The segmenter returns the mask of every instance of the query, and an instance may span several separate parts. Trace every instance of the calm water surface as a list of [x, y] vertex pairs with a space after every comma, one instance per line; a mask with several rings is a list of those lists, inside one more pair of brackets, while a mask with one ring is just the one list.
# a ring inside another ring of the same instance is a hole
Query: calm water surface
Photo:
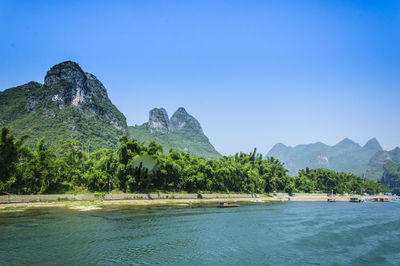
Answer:
[[128, 264], [141, 265], [329, 265], [400, 265], [400, 202], [381, 203], [315, 202], [307, 203], [289, 202], [283, 203], [243, 204], [238, 208], [218, 209], [213, 206], [194, 208], [176, 208], [140, 209], [129, 207], [109, 207], [99, 211], [81, 212], [60, 208], [33, 209], [18, 213], [0, 214], [0, 265], [37, 265], [50, 264], [65, 265], [69, 264], [80, 265], [124, 265]]

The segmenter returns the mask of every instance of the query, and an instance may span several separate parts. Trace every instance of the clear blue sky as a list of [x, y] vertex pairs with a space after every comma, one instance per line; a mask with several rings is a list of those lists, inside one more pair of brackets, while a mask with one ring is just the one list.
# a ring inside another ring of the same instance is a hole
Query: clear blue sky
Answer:
[[250, 152], [254, 147], [265, 154], [277, 141], [291, 145], [320, 141], [334, 145], [346, 136], [362, 144], [376, 136], [386, 150], [400, 145], [400, 1], [342, 1], [336, 0], [250, 1], [56, 1], [0, 1], [0, 91], [33, 80], [42, 82], [46, 71], [53, 65], [65, 60], [77, 61], [84, 70], [97, 76], [106, 87], [113, 103], [125, 114], [129, 125], [141, 124], [148, 119], [148, 111], [154, 107], [165, 107], [170, 115], [181, 105], [199, 120], [206, 134], [217, 149], [225, 155], [240, 151]]

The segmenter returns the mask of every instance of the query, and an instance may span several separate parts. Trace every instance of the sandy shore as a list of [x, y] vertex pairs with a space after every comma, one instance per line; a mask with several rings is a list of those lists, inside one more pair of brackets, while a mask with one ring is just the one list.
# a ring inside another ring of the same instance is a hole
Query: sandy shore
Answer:
[[328, 198], [332, 198], [336, 201], [346, 201], [344, 202], [350, 201], [350, 198], [358, 198], [366, 200], [373, 198], [377, 196], [366, 196], [351, 194], [353, 195], [339, 195], [329, 196], [325, 193], [296, 193], [292, 195], [291, 196], [285, 193], [276, 193], [276, 195], [274, 195], [274, 198], [279, 200], [298, 201], [307, 202], [311, 201], [316, 202], [316, 201], [327, 202]]
[[[298, 193], [293, 195], [289, 195], [286, 193], [275, 193], [269, 197], [263, 196], [259, 196], [255, 198], [243, 197], [245, 198], [224, 198], [202, 199], [145, 199], [109, 200], [83, 201], [66, 201], [44, 202], [14, 203], [4, 203], [0, 204], [0, 211], [6, 212], [7, 211], [22, 211], [29, 208], [46, 207], [67, 207], [73, 210], [82, 211], [87, 211], [98, 210], [106, 206], [117, 205], [135, 206], [139, 207], [164, 206], [187, 207], [215, 204], [226, 201], [227, 202], [252, 202], [256, 203], [269, 202], [281, 202], [285, 201], [308, 202], [326, 202], [329, 197], [325, 194], [314, 194]], [[374, 196], [367, 197], [358, 195], [337, 195], [333, 197], [336, 201], [349, 201], [351, 197], [356, 197], [364, 199], [373, 198]]]
[[48, 202], [15, 203], [10, 203], [0, 204], [0, 210], [11, 210], [20, 211], [28, 208], [47, 207], [67, 207], [74, 210], [81, 211], [85, 211], [98, 210], [107, 205], [121, 205], [142, 207], [151, 206], [166, 206], [187, 207], [204, 205], [211, 204], [217, 204], [224, 201], [231, 202], [260, 202], [277, 201], [277, 199], [272, 197], [260, 197], [258, 198], [234, 198], [236, 199], [228, 198], [206, 199], [158, 199], [150, 200], [146, 199], [140, 200], [114, 200], [92, 201], [70, 201]]

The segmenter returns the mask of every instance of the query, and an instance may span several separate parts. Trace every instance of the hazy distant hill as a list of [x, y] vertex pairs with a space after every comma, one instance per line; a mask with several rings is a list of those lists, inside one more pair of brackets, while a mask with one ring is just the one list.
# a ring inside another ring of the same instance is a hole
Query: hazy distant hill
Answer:
[[334, 146], [330, 146], [319, 142], [312, 144], [304, 144], [293, 147], [288, 147], [281, 143], [277, 144], [268, 152], [267, 156], [275, 157], [285, 163], [290, 175], [296, 175], [297, 171], [306, 167], [313, 168], [327, 168], [337, 171], [350, 172], [360, 176], [364, 176], [371, 179], [378, 179], [368, 171], [370, 159], [378, 152], [382, 152], [382, 148], [376, 138], [371, 139], [363, 146], [351, 140], [346, 138]]
[[386, 161], [383, 167], [383, 171], [382, 180], [381, 178], [382, 183], [386, 185], [390, 190], [398, 195], [400, 192], [400, 163], [396, 163], [392, 161]]
[[69, 138], [78, 139], [90, 148], [106, 147], [111, 148], [116, 146], [121, 135], [127, 133], [126, 117], [111, 103], [104, 85], [93, 75], [83, 71], [77, 63], [66, 61], [54, 66], [48, 71], [43, 84], [32, 82], [0, 92], [0, 127], [8, 127], [13, 135], [19, 136], [27, 134], [31, 137], [25, 142], [30, 146], [34, 146], [40, 138], [45, 138], [47, 142], [53, 145], [58, 143], [60, 139]]
[[381, 179], [384, 173], [385, 169], [384, 166], [390, 162], [396, 163], [400, 163], [400, 148], [398, 147], [390, 151], [380, 151], [373, 155], [368, 164], [368, 168], [366, 174], [369, 178], [374, 179]]
[[147, 142], [154, 141], [160, 144], [164, 147], [164, 152], [167, 152], [171, 149], [186, 152], [195, 156], [210, 158], [217, 158], [221, 157], [221, 154], [217, 152], [204, 134], [200, 124], [194, 117], [187, 113], [185, 109], [181, 107], [174, 113], [169, 120], [168, 115], [164, 108], [156, 108], [151, 110], [149, 114], [149, 121], [140, 126], [129, 126], [129, 135], [141, 142]]

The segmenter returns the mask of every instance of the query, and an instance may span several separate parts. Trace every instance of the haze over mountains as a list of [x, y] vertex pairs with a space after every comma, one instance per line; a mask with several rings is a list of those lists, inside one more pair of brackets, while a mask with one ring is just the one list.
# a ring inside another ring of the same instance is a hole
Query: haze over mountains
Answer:
[[330, 146], [320, 142], [312, 144], [303, 144], [292, 147], [288, 147], [281, 143], [276, 144], [268, 153], [267, 156], [276, 158], [283, 162], [288, 170], [290, 175], [296, 175], [299, 170], [307, 167], [312, 168], [326, 168], [343, 172], [350, 172], [359, 176], [363, 176], [369, 179], [381, 179], [383, 172], [383, 167], [387, 161], [392, 161], [396, 162], [400, 159], [397, 156], [398, 147], [392, 151], [384, 151], [376, 138], [372, 138], [363, 146], [347, 138], [335, 145]]

